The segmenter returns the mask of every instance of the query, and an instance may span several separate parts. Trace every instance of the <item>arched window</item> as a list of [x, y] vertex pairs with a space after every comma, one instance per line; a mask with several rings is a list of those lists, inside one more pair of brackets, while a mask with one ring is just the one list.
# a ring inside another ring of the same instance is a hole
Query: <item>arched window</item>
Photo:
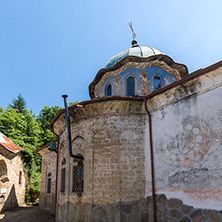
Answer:
[[113, 85], [109, 84], [105, 87], [105, 95], [108, 96], [112, 96], [112, 86]]
[[47, 193], [51, 193], [51, 173], [48, 173], [48, 178], [47, 189]]
[[127, 78], [127, 96], [135, 96], [135, 78], [132, 76], [131, 76]]
[[153, 78], [153, 85], [154, 91], [159, 89], [162, 88], [162, 79], [160, 75], [156, 74], [155, 74]]
[[0, 177], [8, 175], [7, 174], [7, 168], [6, 164], [4, 160], [0, 160]]
[[22, 184], [22, 172], [20, 170], [19, 175], [19, 185]]
[[[79, 195], [77, 196], [81, 196], [84, 191], [84, 165], [83, 160], [77, 160], [77, 165], [75, 166], [73, 166], [73, 177], [72, 192], [75, 192]], [[82, 155], [78, 154], [79, 156], [83, 157]]]
[[61, 165], [65, 165], [66, 163], [66, 159], [64, 158], [63, 157]]
[[64, 193], [65, 191], [65, 181], [66, 169], [64, 168], [62, 169], [61, 170], [61, 185], [60, 192]]

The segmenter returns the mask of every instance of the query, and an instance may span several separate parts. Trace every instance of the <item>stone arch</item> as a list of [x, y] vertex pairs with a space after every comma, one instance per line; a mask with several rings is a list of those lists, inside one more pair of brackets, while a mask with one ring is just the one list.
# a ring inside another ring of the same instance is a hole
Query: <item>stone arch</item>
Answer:
[[120, 142], [121, 143], [125, 142], [126, 141], [131, 143], [136, 140], [137, 136], [135, 132], [131, 129], [125, 129], [125, 130], [121, 132], [119, 136]]
[[75, 137], [72, 141], [72, 150], [73, 154], [77, 154], [78, 153], [84, 156], [84, 148], [85, 140], [81, 135], [80, 137], [79, 135]]

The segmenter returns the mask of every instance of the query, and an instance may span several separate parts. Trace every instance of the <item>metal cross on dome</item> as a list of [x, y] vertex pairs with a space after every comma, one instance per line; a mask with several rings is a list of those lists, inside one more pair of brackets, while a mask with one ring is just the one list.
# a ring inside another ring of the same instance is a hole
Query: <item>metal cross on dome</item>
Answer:
[[132, 31], [132, 36], [134, 41], [136, 39], [136, 35], [133, 28], [133, 24], [131, 20], [129, 23], [129, 25]]

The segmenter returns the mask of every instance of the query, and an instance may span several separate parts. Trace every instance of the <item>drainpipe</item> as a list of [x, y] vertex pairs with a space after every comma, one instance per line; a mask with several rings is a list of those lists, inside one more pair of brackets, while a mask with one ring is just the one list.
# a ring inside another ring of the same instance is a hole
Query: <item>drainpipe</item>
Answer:
[[67, 101], [67, 97], [69, 96], [65, 95], [62, 95], [62, 96], [64, 99], [65, 110], [67, 123], [68, 140], [69, 148], [69, 153], [70, 157], [71, 157], [75, 158], [79, 160], [83, 160], [83, 157], [77, 155], [73, 155], [72, 150], [71, 137], [70, 122], [68, 108]]
[[57, 153], [56, 169], [56, 177], [55, 192], [55, 198], [54, 213], [54, 222], [56, 222], [57, 214], [57, 190], [58, 176], [58, 160], [59, 152], [58, 154], [59, 148], [59, 136], [58, 139], [58, 145], [57, 146], [58, 148], [56, 153]]
[[155, 185], [154, 168], [154, 164], [153, 147], [152, 130], [152, 122], [151, 115], [148, 109], [146, 101], [146, 98], [144, 98], [144, 103], [145, 109], [148, 115], [149, 119], [149, 133], [150, 149], [151, 166], [152, 188], [152, 196], [153, 212], [153, 222], [156, 222], [156, 208], [155, 191]]
[[[67, 98], [68, 96], [66, 95], [62, 95], [62, 96], [64, 99], [65, 110], [67, 123], [68, 142], [69, 146], [69, 156], [72, 158], [74, 158], [78, 160], [83, 160], [83, 156], [73, 155], [72, 150], [71, 137], [70, 122], [68, 108], [67, 102]], [[69, 169], [68, 173], [69, 171], [68, 184], [68, 198], [67, 215], [67, 222], [69, 222], [69, 210], [70, 194], [70, 171], [71, 173], [70, 166], [70, 160], [69, 163]]]

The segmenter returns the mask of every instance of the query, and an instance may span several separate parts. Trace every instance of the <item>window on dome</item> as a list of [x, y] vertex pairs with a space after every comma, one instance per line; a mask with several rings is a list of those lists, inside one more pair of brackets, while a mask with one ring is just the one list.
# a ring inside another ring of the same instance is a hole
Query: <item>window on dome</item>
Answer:
[[112, 85], [110, 84], [108, 84], [105, 89], [105, 95], [108, 96], [112, 96]]
[[153, 85], [154, 91], [159, 89], [162, 88], [163, 84], [162, 81], [162, 77], [160, 75], [156, 74], [155, 74], [153, 78]]
[[135, 96], [135, 78], [132, 76], [131, 76], [127, 78], [127, 96]]

